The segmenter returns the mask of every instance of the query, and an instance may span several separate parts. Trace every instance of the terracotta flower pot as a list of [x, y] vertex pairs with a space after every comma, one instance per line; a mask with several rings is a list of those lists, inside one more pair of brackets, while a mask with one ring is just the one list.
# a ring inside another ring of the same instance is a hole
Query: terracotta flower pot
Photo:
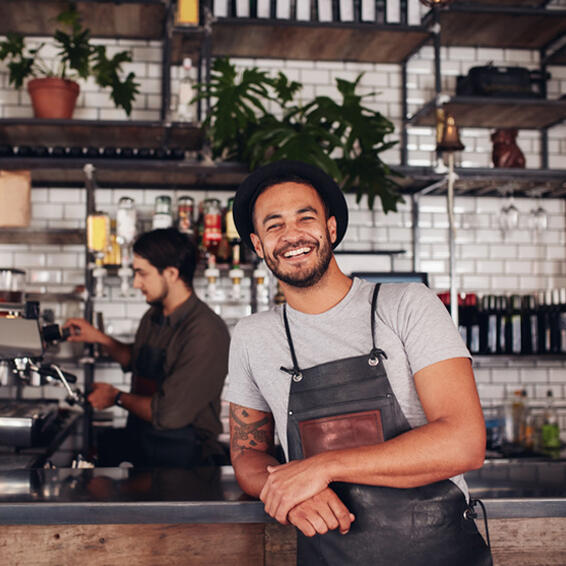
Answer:
[[79, 85], [75, 82], [58, 78], [41, 78], [28, 81], [28, 89], [32, 102], [35, 118], [47, 118], [68, 119], [72, 117], [75, 106], [80, 90]]

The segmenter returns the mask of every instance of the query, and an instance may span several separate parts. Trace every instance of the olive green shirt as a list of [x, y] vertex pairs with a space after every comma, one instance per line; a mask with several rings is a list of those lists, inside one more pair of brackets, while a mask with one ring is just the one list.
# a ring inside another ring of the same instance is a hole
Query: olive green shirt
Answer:
[[224, 321], [193, 293], [189, 298], [168, 316], [164, 316], [160, 306], [152, 306], [143, 316], [137, 331], [132, 353], [132, 394], [151, 395], [152, 425], [159, 430], [176, 429], [191, 425], [196, 428], [204, 443], [214, 439], [223, 430], [220, 418], [220, 396], [227, 372], [229, 343], [229, 332]]

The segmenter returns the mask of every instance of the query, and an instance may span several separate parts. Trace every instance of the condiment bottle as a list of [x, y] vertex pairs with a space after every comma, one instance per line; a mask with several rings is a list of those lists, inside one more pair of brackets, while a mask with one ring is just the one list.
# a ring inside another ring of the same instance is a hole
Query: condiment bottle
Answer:
[[217, 256], [216, 255], [222, 236], [222, 218], [219, 200], [214, 198], [205, 199], [204, 206], [204, 218], [203, 241], [203, 246], [209, 254]]
[[544, 413], [544, 419], [542, 427], [542, 448], [546, 451], [554, 451], [560, 448], [561, 445], [557, 411], [554, 405], [553, 393], [552, 390], [547, 390], [547, 401]]
[[194, 225], [194, 199], [189, 196], [182, 196], [178, 198], [177, 217], [177, 226], [179, 231], [187, 234], [193, 237], [195, 232]]

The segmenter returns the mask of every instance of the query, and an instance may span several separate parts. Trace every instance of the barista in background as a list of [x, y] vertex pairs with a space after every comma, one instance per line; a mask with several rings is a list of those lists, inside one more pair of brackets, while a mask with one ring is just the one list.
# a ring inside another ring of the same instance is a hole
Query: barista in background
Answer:
[[224, 454], [217, 438], [222, 429], [220, 419], [220, 396], [227, 371], [229, 332], [223, 320], [195, 295], [192, 284], [197, 258], [197, 250], [190, 238], [174, 229], [158, 229], [141, 235], [133, 245], [134, 287], [141, 290], [150, 306], [141, 321], [133, 344], [124, 344], [105, 334], [82, 319], [70, 318], [63, 326], [73, 328], [69, 341], [98, 343], [127, 371], [132, 371], [131, 392], [126, 393], [107, 383], [95, 382], [87, 400], [99, 411], [117, 404], [129, 412], [126, 428], [104, 431], [98, 439], [98, 463], [102, 466], [115, 466], [126, 460], [138, 466], [156, 466], [187, 467], [214, 462]]

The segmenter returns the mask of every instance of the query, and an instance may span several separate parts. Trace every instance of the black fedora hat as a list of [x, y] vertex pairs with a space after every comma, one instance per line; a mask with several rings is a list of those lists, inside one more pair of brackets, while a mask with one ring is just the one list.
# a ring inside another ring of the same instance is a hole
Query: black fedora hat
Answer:
[[335, 181], [318, 167], [303, 162], [291, 160], [281, 160], [258, 168], [245, 179], [237, 189], [233, 206], [233, 214], [235, 225], [242, 240], [253, 250], [253, 245], [249, 236], [254, 231], [252, 215], [255, 202], [260, 193], [261, 189], [267, 186], [285, 182], [295, 178], [304, 180], [314, 187], [328, 207], [330, 216], [335, 216], [337, 223], [337, 235], [332, 247], [335, 248], [342, 240], [346, 232], [348, 221], [348, 207], [343, 193]]

